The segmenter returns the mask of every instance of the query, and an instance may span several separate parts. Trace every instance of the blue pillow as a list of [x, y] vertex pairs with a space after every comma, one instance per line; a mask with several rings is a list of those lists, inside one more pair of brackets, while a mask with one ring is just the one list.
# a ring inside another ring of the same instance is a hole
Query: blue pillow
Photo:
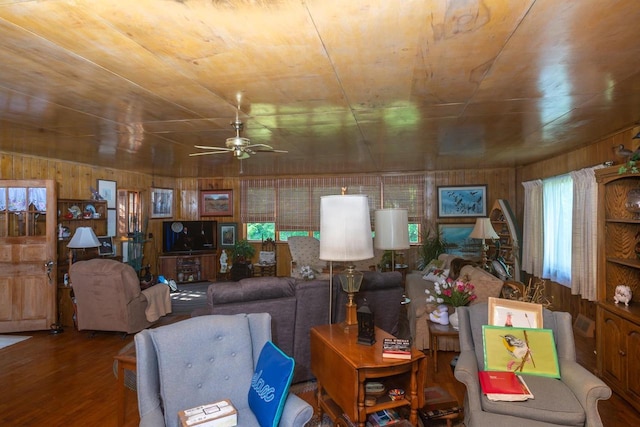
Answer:
[[292, 379], [295, 363], [293, 358], [289, 357], [270, 341], [267, 341], [260, 354], [252, 379], [248, 397], [249, 406], [258, 420], [261, 427], [276, 427], [279, 423]]

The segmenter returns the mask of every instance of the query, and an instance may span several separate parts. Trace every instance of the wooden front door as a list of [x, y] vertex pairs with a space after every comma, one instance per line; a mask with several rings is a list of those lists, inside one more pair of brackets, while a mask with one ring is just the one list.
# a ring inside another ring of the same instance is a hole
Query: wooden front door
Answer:
[[47, 330], [56, 322], [56, 223], [57, 219], [55, 185], [55, 180], [0, 180], [0, 333], [34, 330]]

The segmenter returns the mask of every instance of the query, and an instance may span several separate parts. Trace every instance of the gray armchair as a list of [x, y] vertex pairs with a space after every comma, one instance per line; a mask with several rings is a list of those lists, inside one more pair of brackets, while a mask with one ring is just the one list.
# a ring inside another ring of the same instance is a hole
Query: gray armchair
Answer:
[[[238, 426], [259, 426], [258, 422], [248, 404], [248, 394], [254, 369], [263, 346], [271, 337], [271, 316], [265, 312], [256, 314], [214, 315], [196, 317], [158, 328], [144, 330], [135, 335], [137, 362], [137, 388], [140, 426], [156, 426], [179, 427], [178, 411], [219, 400], [230, 399], [238, 412]], [[288, 395], [279, 426], [303, 426], [313, 416], [313, 408], [303, 400], [292, 394]]]
[[525, 379], [535, 398], [522, 402], [494, 402], [487, 399], [482, 393], [478, 378], [478, 371], [484, 368], [484, 360], [482, 338], [482, 325], [488, 324], [488, 307], [487, 302], [466, 307], [458, 307], [461, 351], [455, 370], [455, 377], [466, 386], [465, 405], [465, 427], [481, 426], [504, 427], [523, 427], [549, 425], [582, 426], [593, 427], [603, 425], [599, 415], [597, 405], [599, 400], [611, 397], [611, 390], [605, 383], [576, 362], [575, 347], [570, 313], [553, 312], [544, 308], [543, 315], [543, 327], [553, 330], [556, 343], [561, 375], [561, 380], [546, 377], [529, 375]]

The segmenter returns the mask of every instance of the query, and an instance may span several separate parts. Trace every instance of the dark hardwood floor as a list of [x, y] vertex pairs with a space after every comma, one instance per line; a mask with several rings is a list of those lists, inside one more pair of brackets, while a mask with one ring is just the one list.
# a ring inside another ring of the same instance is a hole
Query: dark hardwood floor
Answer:
[[[15, 335], [31, 335], [30, 339], [0, 350], [0, 384], [2, 388], [2, 398], [0, 402], [0, 425], [14, 427], [50, 425], [55, 426], [117, 426], [116, 406], [117, 383], [113, 373], [113, 357], [124, 346], [133, 340], [133, 336], [123, 337], [116, 333], [99, 332], [92, 337], [86, 332], [79, 332], [66, 327], [65, 332], [53, 336], [46, 331], [21, 333]], [[623, 400], [614, 394], [610, 400], [600, 403], [599, 410], [606, 427], [640, 425], [640, 414]], [[434, 376], [432, 360], [428, 360], [427, 385], [439, 385], [462, 402], [465, 389], [454, 377], [449, 363], [456, 353], [449, 352], [439, 352], [439, 372]], [[580, 362], [590, 370], [595, 369], [594, 340], [575, 336]], [[127, 389], [127, 426], [137, 426], [139, 421], [135, 393]], [[166, 316], [160, 324], [166, 324], [181, 320], [187, 316]]]

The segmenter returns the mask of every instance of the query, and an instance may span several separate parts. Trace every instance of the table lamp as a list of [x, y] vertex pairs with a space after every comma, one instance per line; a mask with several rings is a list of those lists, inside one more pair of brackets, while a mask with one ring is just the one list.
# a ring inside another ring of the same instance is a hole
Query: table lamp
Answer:
[[73, 262], [73, 249], [82, 249], [86, 251], [87, 248], [97, 248], [101, 245], [92, 228], [90, 227], [78, 227], [75, 232], [72, 238], [67, 246], [69, 249], [69, 268]]
[[491, 223], [490, 218], [477, 218], [475, 225], [472, 231], [469, 236], [470, 238], [481, 239], [482, 241], [481, 253], [482, 259], [482, 267], [486, 270], [490, 269], [487, 264], [487, 253], [488, 247], [485, 242], [486, 239], [499, 239], [499, 237], [495, 231]]
[[[373, 247], [368, 200], [366, 195], [344, 195], [321, 196], [320, 215], [320, 250], [319, 259], [330, 262], [329, 322], [331, 323], [332, 317], [333, 261], [351, 262], [373, 258]], [[347, 269], [339, 275], [343, 290], [347, 293], [348, 299], [345, 323], [346, 326], [357, 325], [356, 305], [353, 300], [355, 293], [359, 291], [363, 277], [363, 273], [356, 270], [354, 264], [348, 264]]]
[[375, 211], [375, 230], [374, 247], [377, 249], [390, 250], [392, 257], [392, 271], [395, 271], [395, 250], [409, 249], [408, 226], [408, 209], [389, 208], [387, 209], [380, 209]]

